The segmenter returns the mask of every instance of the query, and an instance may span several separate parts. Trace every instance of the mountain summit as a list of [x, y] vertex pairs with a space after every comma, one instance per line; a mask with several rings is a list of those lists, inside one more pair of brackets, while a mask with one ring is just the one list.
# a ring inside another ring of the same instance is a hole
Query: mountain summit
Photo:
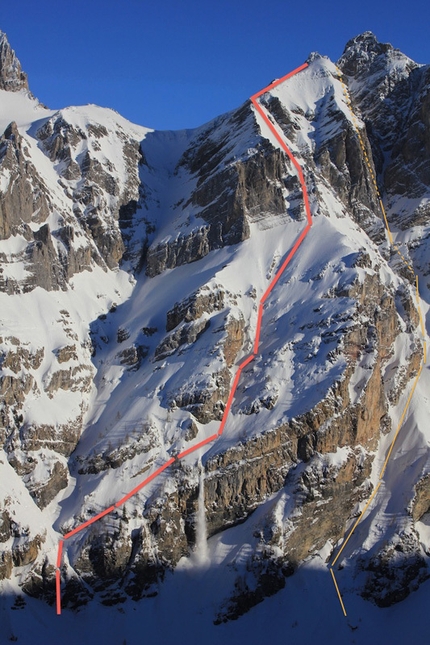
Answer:
[[[349, 42], [338, 64], [314, 54], [305, 67], [258, 98], [264, 117], [251, 101], [191, 131], [159, 132], [132, 124], [112, 110], [91, 106], [47, 110], [29, 95], [24, 75], [4, 36], [1, 41], [0, 144], [0, 579], [7, 629], [24, 642], [75, 642], [78, 628], [84, 642], [94, 642], [93, 624], [101, 643], [140, 642], [142, 623], [156, 642], [237, 642], [238, 633], [248, 645], [288, 635], [296, 642], [314, 643], [323, 632], [334, 643], [368, 643], [383, 623], [385, 642], [407, 642], [409, 613], [414, 609], [414, 633], [425, 640], [430, 546], [429, 370], [426, 348], [430, 302], [429, 70], [366, 32]], [[345, 545], [335, 573], [351, 617], [345, 622], [327, 566]], [[54, 627], [51, 616], [59, 579], [63, 614]], [[308, 227], [302, 184], [306, 183], [312, 226]], [[346, 543], [347, 534], [364, 510], [358, 529]]]
[[0, 89], [15, 92], [24, 89], [29, 89], [27, 76], [22, 70], [20, 62], [16, 56], [15, 52], [11, 48], [6, 35], [4, 32], [0, 31]]

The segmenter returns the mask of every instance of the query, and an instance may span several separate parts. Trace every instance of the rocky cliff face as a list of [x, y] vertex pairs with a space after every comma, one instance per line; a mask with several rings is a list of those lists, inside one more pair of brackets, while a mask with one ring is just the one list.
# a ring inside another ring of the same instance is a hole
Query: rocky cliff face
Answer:
[[[218, 431], [238, 364], [252, 352], [260, 299], [305, 222], [302, 194], [294, 166], [275, 142], [249, 103], [194, 131], [157, 133], [132, 125], [113, 112], [92, 106], [51, 112], [23, 93], [23, 111], [36, 112], [32, 126], [22, 125], [8, 112], [7, 93], [28, 87], [20, 67], [3, 34], [0, 41], [4, 132], [0, 141], [0, 297], [4, 318], [0, 338], [0, 426], [2, 481], [12, 481], [20, 495], [6, 495], [0, 508], [1, 580], [19, 579], [24, 592], [52, 601], [57, 538], [114, 503], [168, 459]], [[428, 92], [428, 71], [367, 32], [348, 43], [338, 65], [313, 54], [298, 83], [295, 78], [260, 99], [268, 113], [278, 125], [304, 171], [314, 220], [311, 232], [265, 303], [258, 356], [243, 372], [222, 437], [202, 452], [207, 533], [215, 546], [220, 535], [242, 523], [250, 536], [246, 562], [222, 560], [224, 567], [238, 567], [238, 577], [214, 619], [216, 623], [235, 618], [287, 584], [286, 579], [308, 559], [327, 559], [375, 486], [377, 471], [422, 361], [422, 340], [413, 271], [428, 276]], [[108, 605], [153, 595], [165, 574], [195, 550], [199, 486], [196, 457], [189, 454], [114, 511], [66, 543], [62, 571], [63, 604], [75, 608], [96, 597]], [[405, 467], [415, 474], [400, 485], [389, 468], [373, 517], [365, 525], [369, 554], [358, 541], [344, 560], [354, 571], [357, 591], [381, 606], [399, 601], [427, 577], [428, 473], [425, 430], [419, 423], [427, 403], [418, 404], [407, 423], [418, 425], [411, 450], [404, 438]], [[378, 196], [382, 195], [396, 236], [397, 250], [388, 244]], [[345, 100], [341, 81], [349, 87], [356, 118]], [[393, 504], [399, 523], [389, 530], [387, 517]], [[423, 309], [430, 297], [424, 281], [421, 292]], [[394, 502], [397, 485], [405, 492]], [[381, 521], [382, 535], [372, 524]]]

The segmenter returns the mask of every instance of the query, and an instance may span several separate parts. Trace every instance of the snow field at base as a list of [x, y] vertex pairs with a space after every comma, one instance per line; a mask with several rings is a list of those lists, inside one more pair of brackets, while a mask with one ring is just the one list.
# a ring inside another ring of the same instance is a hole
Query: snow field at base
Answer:
[[201, 567], [190, 559], [181, 561], [173, 574], [169, 572], [158, 590], [158, 595], [139, 603], [127, 601], [123, 604], [111, 607], [103, 607], [96, 600], [78, 612], [64, 611], [60, 619], [53, 614], [52, 608], [40, 601], [26, 597], [25, 620], [20, 610], [11, 611], [15, 593], [19, 593], [17, 586], [8, 581], [3, 584], [0, 617], [5, 645], [10, 634], [17, 636], [19, 642], [43, 645], [47, 642], [60, 642], [66, 645], [73, 645], [78, 637], [81, 645], [92, 645], [95, 641], [110, 645], [140, 645], [143, 639], [157, 645], [176, 642], [192, 645], [245, 642], [249, 645], [260, 645], [266, 641], [300, 643], [300, 645], [312, 645], [317, 642], [339, 645], [365, 645], [376, 642], [382, 645], [390, 645], [408, 642], [420, 642], [428, 626], [427, 610], [430, 581], [423, 583], [419, 589], [398, 605], [382, 610], [346, 590], [345, 597], [348, 608], [348, 616], [346, 620], [340, 612], [324, 560], [317, 556], [304, 563], [291, 578], [287, 578], [285, 588], [255, 607], [238, 620], [216, 625], [212, 624], [220, 607], [233, 587], [236, 576], [246, 572], [240, 555], [246, 553], [252, 529], [248, 523], [252, 520], [256, 526], [259, 518], [250, 518], [247, 522], [210, 539], [208, 544], [211, 560], [210, 567]]

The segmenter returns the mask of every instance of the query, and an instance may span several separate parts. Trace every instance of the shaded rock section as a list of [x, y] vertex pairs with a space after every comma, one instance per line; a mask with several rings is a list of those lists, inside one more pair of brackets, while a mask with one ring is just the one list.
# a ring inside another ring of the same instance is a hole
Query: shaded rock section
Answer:
[[214, 285], [214, 287], [206, 286], [190, 295], [187, 299], [176, 303], [172, 309], [167, 312], [166, 329], [167, 332], [171, 331], [182, 322], [188, 323], [200, 319], [205, 312], [207, 314], [224, 309], [225, 303], [225, 292], [221, 285]]
[[393, 538], [388, 543], [369, 559], [360, 558], [359, 567], [367, 576], [362, 595], [365, 599], [370, 600], [380, 607], [389, 607], [405, 599], [409, 594], [417, 589], [419, 585], [430, 577], [430, 573], [425, 559], [421, 550], [417, 536], [414, 531], [404, 531]]

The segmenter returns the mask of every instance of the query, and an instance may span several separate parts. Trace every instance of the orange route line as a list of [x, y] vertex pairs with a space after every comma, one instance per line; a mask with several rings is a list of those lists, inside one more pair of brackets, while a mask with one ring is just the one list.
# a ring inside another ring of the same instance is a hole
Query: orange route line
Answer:
[[381, 486], [383, 477], [393, 451], [396, 441], [404, 422], [405, 418], [410, 406], [413, 396], [427, 358], [427, 353], [426, 334], [420, 299], [418, 277], [415, 273], [414, 269], [401, 252], [399, 248], [394, 242], [387, 215], [376, 180], [358, 124], [352, 104], [348, 89], [342, 78], [342, 73], [338, 68], [339, 78], [347, 105], [351, 113], [353, 124], [369, 171], [375, 188], [390, 244], [400, 257], [405, 265], [414, 276], [417, 307], [419, 318], [419, 325], [423, 338], [423, 358], [418, 372], [415, 377], [412, 387], [388, 450], [381, 470], [379, 476], [379, 481], [369, 498], [361, 513], [350, 530], [340, 549], [330, 565], [330, 571], [341, 606], [343, 612], [345, 616], [347, 615], [340, 591], [338, 586], [333, 568], [362, 519]]
[[284, 139], [279, 133], [269, 119], [266, 112], [257, 101], [259, 97], [298, 73], [308, 67], [307, 62], [280, 79], [272, 83], [251, 97], [251, 102], [291, 161], [299, 177], [306, 212], [307, 224], [296, 240], [292, 248], [261, 298], [259, 303], [253, 353], [239, 364], [229, 395], [218, 432], [179, 453], [176, 457], [172, 457], [117, 502], [62, 536], [59, 540], [56, 565], [56, 606], [57, 614], [61, 615], [61, 565], [64, 542], [119, 507], [155, 479], [167, 468], [175, 462], [196, 451], [202, 447], [218, 439], [223, 433], [243, 369], [254, 360], [258, 353], [264, 308], [264, 304], [272, 290], [291, 261], [312, 226], [312, 219], [307, 188], [305, 182], [302, 168], [288, 147]]
[[365, 506], [351, 529], [341, 548], [336, 556], [333, 561], [331, 567], [333, 567], [343, 551], [359, 523], [370, 505], [378, 490], [382, 482], [380, 480], [377, 485], [368, 500]]
[[330, 572], [332, 576], [333, 581], [338, 597], [344, 616], [346, 617], [347, 615], [345, 607], [343, 601], [337, 582], [332, 568], [330, 568]]
[[402, 414], [395, 433], [393, 439], [391, 443], [385, 460], [380, 474], [379, 479], [382, 479], [385, 471], [397, 438], [400, 431], [403, 425], [404, 420], [412, 399], [415, 389], [422, 372], [423, 364], [421, 364], [418, 372], [414, 380], [414, 382], [410, 392]]

